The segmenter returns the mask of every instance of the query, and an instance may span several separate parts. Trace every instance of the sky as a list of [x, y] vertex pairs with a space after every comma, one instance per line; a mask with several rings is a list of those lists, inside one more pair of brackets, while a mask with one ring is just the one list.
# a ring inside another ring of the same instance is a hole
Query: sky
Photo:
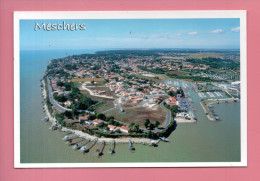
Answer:
[[[217, 49], [239, 49], [240, 45], [240, 23], [239, 19], [224, 19], [123, 19], [92, 19], [72, 20], [20, 20], [20, 50], [47, 50], [70, 49], [132, 49], [167, 48]], [[34, 30], [36, 22], [40, 25], [45, 22], [46, 24], [50, 23], [55, 24], [63, 24], [63, 21], [67, 24], [85, 24], [86, 30], [69, 31], [67, 30], [44, 31], [43, 29]]]

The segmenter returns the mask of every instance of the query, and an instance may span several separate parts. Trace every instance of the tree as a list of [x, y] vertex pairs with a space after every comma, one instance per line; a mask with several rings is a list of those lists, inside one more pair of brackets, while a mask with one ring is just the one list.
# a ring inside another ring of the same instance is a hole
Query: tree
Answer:
[[74, 104], [71, 105], [72, 111], [72, 113], [75, 118], [78, 114], [77, 107], [75, 104]]
[[96, 116], [91, 114], [90, 116], [89, 114], [89, 120], [93, 120], [96, 119]]
[[60, 81], [59, 80], [56, 84], [61, 87], [65, 84], [64, 83]]
[[170, 91], [169, 90], [168, 95], [172, 96], [170, 97], [176, 96], [176, 93], [174, 91]]
[[151, 139], [155, 138], [155, 136], [153, 132], [152, 131], [148, 131], [148, 135], [147, 133], [148, 138], [153, 138]]
[[118, 129], [114, 132], [117, 133], [121, 133], [120, 129]]
[[106, 122], [107, 121], [113, 120], [113, 122], [115, 118], [113, 116], [109, 116], [106, 118]]
[[149, 127], [150, 123], [149, 119], [146, 119], [144, 123], [145, 128], [147, 129]]
[[65, 111], [64, 114], [68, 119], [72, 119], [73, 117], [72, 112], [70, 111]]
[[96, 117], [99, 119], [104, 120], [106, 120], [106, 116], [102, 113], [97, 113]]
[[160, 122], [158, 121], [155, 122], [155, 127], [158, 127], [160, 124]]
[[155, 127], [155, 125], [151, 123], [149, 127], [152, 131]]
[[147, 137], [150, 138], [152, 137], [152, 132], [150, 131], [148, 131]]

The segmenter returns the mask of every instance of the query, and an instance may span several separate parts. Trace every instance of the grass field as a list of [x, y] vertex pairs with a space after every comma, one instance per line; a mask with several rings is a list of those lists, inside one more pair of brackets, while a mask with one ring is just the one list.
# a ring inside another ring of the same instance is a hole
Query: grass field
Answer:
[[81, 91], [82, 94], [87, 96], [91, 97], [92, 100], [98, 101], [102, 101], [102, 103], [100, 104], [95, 108], [96, 112], [102, 112], [106, 110], [110, 109], [114, 107], [114, 103], [112, 102], [115, 100], [103, 98], [92, 96], [90, 95], [88, 91], [82, 90], [84, 91]]
[[205, 58], [212, 57], [219, 58], [224, 54], [219, 53], [207, 52], [203, 52], [201, 53], [194, 53], [189, 55], [189, 57], [194, 58]]
[[[153, 81], [156, 83], [161, 83], [161, 82], [166, 80], [166, 77], [161, 74], [154, 74], [153, 73], [154, 77], [152, 77], [141, 75], [137, 75], [138, 78], [143, 78], [148, 80]], [[159, 79], [156, 78], [157, 76], [158, 78]]]
[[171, 70], [173, 71], [169, 71], [166, 73], [178, 75], [182, 75], [187, 74], [186, 72], [175, 70]]
[[134, 103], [127, 103], [121, 105], [122, 107], [125, 111], [125, 113], [120, 113], [119, 110], [115, 110], [108, 113], [107, 115], [110, 116], [114, 116], [115, 118], [116, 119], [129, 124], [132, 122], [136, 123], [142, 128], [144, 128], [144, 123], [146, 119], [149, 119], [151, 123], [155, 123], [155, 121], [159, 121], [161, 126], [165, 122], [166, 116], [166, 112], [158, 105], [157, 105], [151, 109], [152, 108], [142, 107], [137, 107], [138, 105]]

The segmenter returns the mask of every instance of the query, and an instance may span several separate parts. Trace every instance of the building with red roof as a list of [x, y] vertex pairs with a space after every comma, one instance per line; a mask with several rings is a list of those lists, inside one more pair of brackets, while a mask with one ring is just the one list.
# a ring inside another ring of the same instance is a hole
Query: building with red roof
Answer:
[[126, 126], [121, 126], [120, 129], [120, 131], [125, 133], [129, 133], [130, 128]]

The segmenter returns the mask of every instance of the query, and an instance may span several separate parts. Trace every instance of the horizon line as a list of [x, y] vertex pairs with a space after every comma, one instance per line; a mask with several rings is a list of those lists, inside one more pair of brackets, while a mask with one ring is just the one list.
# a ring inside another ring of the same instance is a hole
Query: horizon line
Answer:
[[240, 50], [240, 48], [75, 48], [77, 49], [73, 48], [71, 49], [65, 48], [63, 49], [20, 49], [20, 51], [48, 51], [65, 50], [102, 50], [100, 51], [105, 50], [162, 50], [166, 49], [175, 50], [177, 49], [182, 50]]

